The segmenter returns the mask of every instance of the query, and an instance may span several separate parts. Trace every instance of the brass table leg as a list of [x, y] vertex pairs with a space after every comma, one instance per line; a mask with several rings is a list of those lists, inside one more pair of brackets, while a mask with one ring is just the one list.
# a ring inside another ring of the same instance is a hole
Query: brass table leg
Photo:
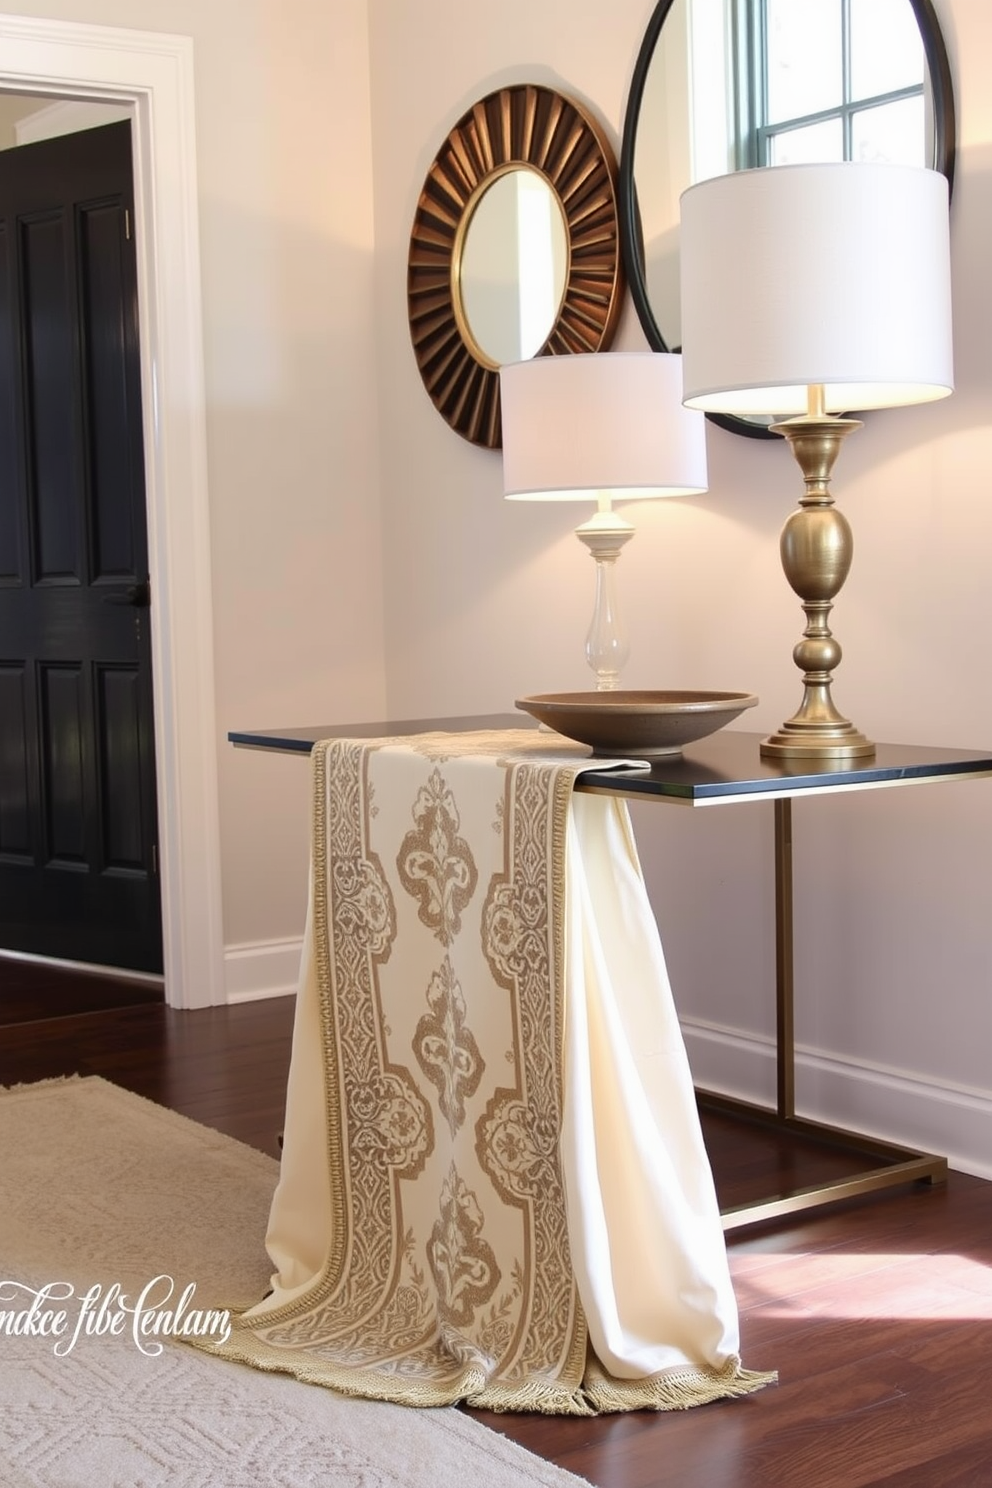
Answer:
[[794, 943], [793, 925], [792, 801], [787, 797], [774, 801], [775, 920], [776, 936], [776, 1105], [774, 1109], [705, 1091], [697, 1091], [699, 1108], [734, 1117], [776, 1132], [819, 1143], [828, 1148], [870, 1160], [870, 1165], [842, 1178], [790, 1190], [722, 1210], [725, 1232], [806, 1209], [820, 1208], [859, 1195], [913, 1182], [943, 1183], [947, 1177], [946, 1159], [795, 1115]]
[[785, 1119], [795, 1116], [795, 1067], [792, 833], [792, 803], [790, 797], [773, 802], [774, 824], [776, 958], [776, 1037], [777, 1109], [780, 1118]]

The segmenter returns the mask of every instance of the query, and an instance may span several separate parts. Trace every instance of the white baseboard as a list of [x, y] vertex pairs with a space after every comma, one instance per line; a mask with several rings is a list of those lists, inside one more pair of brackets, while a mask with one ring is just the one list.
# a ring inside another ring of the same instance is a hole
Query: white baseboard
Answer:
[[[992, 1180], [992, 1090], [948, 1085], [920, 1073], [864, 1062], [797, 1044], [796, 1055], [797, 1113], [917, 1149], [946, 1155], [952, 1169]], [[684, 1018], [682, 1029], [695, 1081], [701, 1088], [773, 1106], [775, 1087], [775, 1051], [772, 1039], [701, 1020]]]
[[296, 995], [303, 942], [298, 936], [274, 941], [248, 943], [226, 947], [224, 954], [224, 980], [227, 1003], [239, 1003], [265, 999], [278, 996]]

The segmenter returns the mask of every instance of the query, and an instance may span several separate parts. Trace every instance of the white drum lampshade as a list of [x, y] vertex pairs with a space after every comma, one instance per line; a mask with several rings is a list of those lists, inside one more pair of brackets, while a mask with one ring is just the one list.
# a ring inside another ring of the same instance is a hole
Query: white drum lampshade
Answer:
[[852, 163], [827, 163], [748, 170], [691, 186], [681, 197], [680, 243], [684, 390], [688, 406], [721, 413], [789, 415], [807, 412], [807, 387], [822, 385], [826, 412], [860, 411], [939, 399], [953, 391], [949, 254], [948, 182], [941, 173], [917, 167]]
[[682, 358], [671, 353], [609, 353], [545, 356], [503, 366], [500, 371], [504, 495], [510, 499], [553, 500], [598, 500], [601, 493], [616, 500], [699, 494], [707, 489], [705, 427], [702, 418], [683, 406]]

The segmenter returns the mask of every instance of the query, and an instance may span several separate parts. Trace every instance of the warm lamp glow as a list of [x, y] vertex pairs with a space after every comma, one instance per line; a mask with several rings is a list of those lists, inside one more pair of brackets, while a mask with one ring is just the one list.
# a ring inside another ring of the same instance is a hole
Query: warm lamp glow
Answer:
[[928, 401], [949, 395], [953, 388], [949, 259], [948, 184], [943, 174], [921, 168], [853, 163], [831, 163], [748, 170], [701, 183], [682, 194], [680, 235], [684, 390], [687, 405], [713, 412], [785, 416], [806, 413], [808, 386], [823, 386], [825, 412], [842, 413]]
[[500, 371], [504, 495], [515, 500], [596, 501], [597, 513], [575, 531], [597, 562], [596, 604], [586, 646], [587, 661], [596, 673], [598, 690], [615, 689], [629, 650], [617, 613], [613, 570], [620, 551], [633, 534], [633, 526], [613, 510], [613, 501], [699, 494], [707, 489], [705, 430], [702, 415], [683, 407], [680, 356], [652, 353], [603, 353], [542, 357], [503, 366]]

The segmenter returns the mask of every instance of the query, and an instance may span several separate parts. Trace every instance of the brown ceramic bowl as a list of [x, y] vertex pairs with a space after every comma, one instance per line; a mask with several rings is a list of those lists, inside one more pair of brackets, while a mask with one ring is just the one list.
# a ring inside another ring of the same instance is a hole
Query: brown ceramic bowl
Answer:
[[517, 699], [514, 705], [534, 716], [552, 730], [589, 746], [594, 754], [609, 757], [655, 758], [679, 754], [685, 745], [714, 733], [759, 701], [756, 695], [740, 692], [694, 691], [627, 691], [538, 694]]

